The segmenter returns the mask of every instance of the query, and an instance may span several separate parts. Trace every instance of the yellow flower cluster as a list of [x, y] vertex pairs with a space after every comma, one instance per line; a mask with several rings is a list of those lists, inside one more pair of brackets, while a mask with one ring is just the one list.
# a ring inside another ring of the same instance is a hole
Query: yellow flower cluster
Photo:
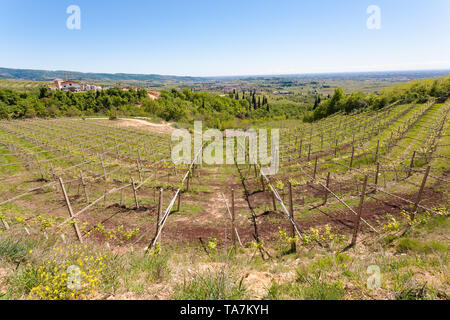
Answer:
[[[98, 223], [92, 230], [93, 230], [101, 234], [105, 237], [105, 239], [110, 241], [113, 240], [119, 240], [120, 243], [124, 243], [122, 242], [125, 241], [129, 240], [135, 236], [140, 232], [140, 228], [126, 230], [123, 225], [124, 224], [119, 224], [116, 229], [109, 230], [108, 231], [102, 223]], [[87, 233], [90, 234], [90, 232]]]
[[297, 243], [299, 240], [299, 239], [298, 235], [295, 235], [295, 237], [289, 237], [284, 229], [279, 228], [279, 232], [281, 240], [285, 242], [287, 244]]
[[90, 254], [87, 250], [87, 246], [75, 245], [71, 245], [65, 248], [60, 246], [53, 249], [53, 260], [46, 263], [40, 266], [35, 271], [31, 266], [27, 266], [26, 272], [33, 273], [37, 273], [38, 285], [32, 288], [29, 295], [29, 299], [52, 300], [83, 300], [94, 294], [101, 283], [101, 275], [103, 268], [103, 256]]
[[149, 252], [150, 256], [152, 256], [159, 255], [161, 252], [161, 248], [159, 243], [156, 243], [155, 247], [150, 250]]
[[321, 231], [317, 228], [310, 227], [309, 232], [303, 235], [303, 243], [304, 245], [308, 245], [312, 243], [313, 242], [329, 243], [333, 241], [335, 241], [339, 243], [345, 241], [345, 236], [340, 235], [332, 232], [331, 226], [327, 224], [324, 229], [325, 230]]
[[215, 251], [215, 250], [217, 247], [217, 240], [216, 238], [212, 238], [208, 243], [208, 247], [211, 251]]

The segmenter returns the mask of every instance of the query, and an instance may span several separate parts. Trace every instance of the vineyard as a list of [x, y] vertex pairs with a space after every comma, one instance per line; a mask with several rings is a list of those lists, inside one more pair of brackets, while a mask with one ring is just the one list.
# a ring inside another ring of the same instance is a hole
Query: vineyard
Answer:
[[[74, 246], [101, 253], [108, 261], [98, 276], [98, 286], [86, 295], [92, 298], [244, 298], [321, 298], [386, 298], [419, 297], [448, 298], [449, 288], [448, 269], [448, 223], [450, 168], [450, 149], [449, 102], [432, 101], [405, 105], [394, 104], [377, 111], [367, 111], [352, 115], [337, 114], [314, 123], [290, 123], [280, 131], [280, 171], [274, 176], [264, 176], [259, 165], [173, 165], [171, 158], [172, 143], [170, 136], [137, 127], [122, 127], [119, 122], [99, 119], [67, 119], [0, 121], [0, 252], [7, 251], [6, 239], [20, 239], [24, 243], [22, 253], [14, 256], [11, 263], [23, 272], [12, 276], [16, 280], [30, 271], [24, 264], [34, 262], [38, 251], [43, 257], [55, 248]], [[375, 293], [365, 287], [366, 266], [376, 264], [385, 266], [388, 254], [398, 265], [386, 267], [383, 273], [392, 277]], [[222, 280], [228, 284], [216, 295], [202, 292], [200, 284]], [[16, 292], [19, 297], [52, 297], [40, 289], [25, 288]], [[439, 235], [426, 242], [417, 242], [412, 235], [428, 238], [417, 230], [432, 227], [442, 231], [427, 233]], [[409, 266], [427, 279], [414, 283]], [[128, 272], [113, 279], [107, 268]]]
[[27, 81], [7, 80], [0, 80], [0, 88], [15, 89], [13, 90], [24, 91], [29, 91], [38, 89], [43, 85], [47, 84], [46, 82], [38, 81]]

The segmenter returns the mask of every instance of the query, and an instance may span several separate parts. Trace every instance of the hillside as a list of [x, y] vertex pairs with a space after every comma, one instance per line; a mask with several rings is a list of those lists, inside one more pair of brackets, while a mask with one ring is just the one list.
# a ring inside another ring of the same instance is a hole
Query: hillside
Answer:
[[359, 81], [363, 80], [408, 81], [415, 79], [420, 79], [445, 76], [450, 74], [450, 70], [401, 71], [381, 72], [358, 72], [336, 73], [310, 74], [274, 75], [244, 76], [226, 76], [204, 77], [178, 76], [151, 74], [101, 73], [87, 73], [62, 70], [53, 71], [47, 70], [19, 69], [0, 67], [0, 79], [4, 79], [11, 80], [16, 79], [20, 80], [49, 81], [59, 78], [64, 79], [66, 74], [70, 74], [70, 79], [74, 80], [93, 81], [128, 81], [163, 82], [167, 81], [190, 82], [203, 82], [208, 81], [231, 82], [235, 81], [254, 82], [263, 80], [266, 81], [283, 81], [288, 84], [293, 80], [314, 81], [322, 81], [327, 80], [336, 81], [355, 80]]
[[[170, 136], [104, 119], [44, 119], [0, 121], [0, 261], [0, 298], [9, 299], [378, 299], [449, 299], [448, 266], [450, 142], [449, 102], [431, 98], [425, 102], [396, 103], [377, 110], [366, 110], [353, 115], [336, 114], [311, 124], [293, 120], [281, 127], [280, 152], [280, 170], [275, 176], [264, 176], [255, 165], [174, 165], [170, 159], [172, 145]], [[74, 272], [68, 267], [76, 265], [81, 275], [78, 290], [65, 285]], [[268, 128], [277, 127], [267, 121], [258, 125]]]
[[103, 81], [124, 81], [128, 80], [139, 81], [200, 81], [202, 78], [188, 77], [183, 77], [163, 75], [147, 74], [130, 74], [118, 73], [114, 74], [102, 73], [72, 73], [75, 71], [56, 71], [40, 70], [22, 69], [0, 68], [0, 79], [18, 79], [23, 80], [46, 81], [50, 81], [57, 78], [64, 79], [66, 74], [69, 74], [71, 80], [96, 81], [102, 80]]

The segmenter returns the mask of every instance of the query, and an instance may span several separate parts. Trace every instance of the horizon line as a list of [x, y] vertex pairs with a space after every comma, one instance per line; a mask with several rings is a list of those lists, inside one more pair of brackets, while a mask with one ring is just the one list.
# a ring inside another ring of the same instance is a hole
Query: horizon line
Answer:
[[193, 75], [181, 75], [157, 73], [144, 73], [122, 72], [103, 72], [87, 71], [47, 69], [20, 68], [14, 67], [2, 67], [0, 69], [9, 69], [33, 71], [62, 72], [68, 72], [86, 74], [124, 75], [151, 76], [159, 76], [183, 78], [201, 78], [205, 79], [224, 78], [234, 78], [257, 77], [272, 77], [295, 76], [311, 75], [346, 74], [371, 73], [375, 74], [378, 73], [384, 73], [391, 72], [395, 73], [408, 72], [443, 72], [447, 71], [450, 72], [450, 67], [443, 68], [417, 69], [396, 69], [374, 70], [350, 71], [334, 71], [293, 73], [253, 74], [220, 75], [199, 76]]

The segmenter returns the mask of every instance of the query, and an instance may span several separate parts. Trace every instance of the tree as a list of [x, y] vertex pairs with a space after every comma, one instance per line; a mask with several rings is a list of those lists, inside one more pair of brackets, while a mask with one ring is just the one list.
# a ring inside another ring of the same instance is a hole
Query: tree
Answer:
[[39, 88], [39, 99], [46, 98], [50, 96], [50, 90], [47, 86], [43, 86]]
[[315, 97], [315, 102], [313, 108], [314, 111], [319, 105], [320, 103], [320, 99], [317, 94]]
[[336, 88], [332, 97], [328, 104], [327, 115], [327, 116], [335, 113], [339, 110], [344, 98], [344, 94], [342, 89], [340, 88]]

